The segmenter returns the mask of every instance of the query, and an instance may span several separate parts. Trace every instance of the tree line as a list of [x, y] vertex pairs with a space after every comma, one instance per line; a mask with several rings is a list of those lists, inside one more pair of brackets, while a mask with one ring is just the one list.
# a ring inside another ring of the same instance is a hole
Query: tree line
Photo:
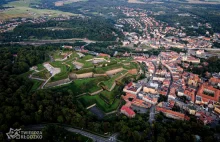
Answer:
[[22, 24], [16, 27], [13, 31], [14, 32], [8, 32], [1, 34], [1, 38], [3, 42], [18, 41], [26, 40], [31, 39], [58, 39], [79, 38], [87, 38], [91, 40], [104, 41], [115, 41], [117, 37], [123, 37], [123, 35], [121, 32], [114, 28], [114, 24], [113, 21], [98, 17], [94, 17], [96, 18], [74, 18], [70, 20], [64, 21], [53, 21], [55, 20], [48, 21], [44, 23], [28, 23]]

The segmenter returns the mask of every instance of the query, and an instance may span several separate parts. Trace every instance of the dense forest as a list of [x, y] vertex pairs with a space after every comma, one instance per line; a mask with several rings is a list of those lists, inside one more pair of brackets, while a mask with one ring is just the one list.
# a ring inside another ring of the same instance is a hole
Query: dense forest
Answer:
[[55, 6], [53, 2], [55, 1], [53, 0], [42, 0], [42, 4], [41, 8], [50, 8], [58, 10], [71, 12], [77, 14], [84, 14], [84, 11], [89, 9], [91, 11], [103, 11], [103, 9], [107, 10], [106, 6], [107, 7], [118, 6], [124, 6], [128, 4], [127, 1], [128, 0], [89, 0], [85, 2], [83, 1], [75, 2], [71, 4], [65, 5], [58, 7]]
[[91, 40], [104, 41], [115, 41], [117, 37], [123, 38], [123, 34], [121, 32], [114, 28], [114, 23], [112, 20], [108, 20], [101, 18], [96, 17], [98, 18], [74, 18], [70, 20], [64, 21], [50, 21], [43, 23], [36, 24], [28, 23], [17, 26], [13, 31], [14, 32], [9, 32], [1, 34], [0, 37], [3, 37], [0, 40], [7, 42], [14, 41], [19, 41], [27, 39], [58, 39], [79, 38], [87, 38]]

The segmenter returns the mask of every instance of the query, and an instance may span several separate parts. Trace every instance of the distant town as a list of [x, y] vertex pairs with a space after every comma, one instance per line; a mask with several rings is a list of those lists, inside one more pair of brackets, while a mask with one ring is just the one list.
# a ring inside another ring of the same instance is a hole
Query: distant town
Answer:
[[[207, 28], [212, 28], [209, 23], [205, 23], [204, 25], [198, 22], [196, 26], [192, 25], [191, 27], [185, 27], [181, 26], [178, 28], [174, 28], [163, 22], [158, 21], [153, 18], [148, 16], [148, 14], [153, 14], [151, 15], [159, 14], [161, 14], [150, 11], [144, 11], [139, 9], [135, 9], [126, 7], [117, 7], [117, 9], [121, 10], [123, 14], [130, 18], [123, 18], [118, 20], [118, 25], [117, 23], [116, 27], [122, 30], [126, 40], [123, 41], [123, 46], [135, 45], [137, 46], [134, 50], [140, 51], [144, 51], [149, 50], [144, 46], [148, 46], [152, 48], [157, 49], [162, 47], [167, 49], [171, 47], [184, 48], [213, 48], [213, 42], [219, 42], [220, 38], [220, 34], [219, 33], [215, 33], [211, 34], [207, 30], [204, 36], [187, 36], [187, 34], [183, 31], [187, 28], [196, 29], [203, 26]], [[129, 26], [129, 31], [125, 31], [123, 28], [127, 23]], [[182, 14], [178, 16], [191, 16], [186, 13], [187, 14]], [[138, 33], [134, 32], [136, 31], [140, 31]]]

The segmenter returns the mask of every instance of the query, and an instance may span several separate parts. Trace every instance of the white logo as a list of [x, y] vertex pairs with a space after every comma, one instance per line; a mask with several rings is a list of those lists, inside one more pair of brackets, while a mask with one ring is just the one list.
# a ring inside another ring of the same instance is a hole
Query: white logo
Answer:
[[20, 129], [16, 129], [10, 128], [9, 132], [5, 134], [7, 135], [8, 139], [42, 139], [42, 131], [25, 131], [21, 130], [21, 127]]
[[20, 139], [20, 134], [21, 128], [19, 129], [14, 129], [10, 128], [10, 131], [7, 133], [6, 134], [9, 140], [10, 139]]

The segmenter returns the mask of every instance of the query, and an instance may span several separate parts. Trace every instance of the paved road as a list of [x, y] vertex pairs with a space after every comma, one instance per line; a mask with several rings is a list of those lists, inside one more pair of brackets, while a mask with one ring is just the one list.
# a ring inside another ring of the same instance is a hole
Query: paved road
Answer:
[[154, 72], [152, 76], [152, 79], [154, 77], [157, 69], [156, 66], [155, 62], [152, 61], [152, 63], [154, 66]]
[[31, 79], [33, 79], [41, 81], [46, 81], [46, 79], [38, 78], [39, 77], [34, 77], [31, 75], [28, 77]]
[[[77, 133], [90, 138], [93, 139], [94, 142], [113, 142], [120, 141], [116, 139], [117, 135], [118, 135], [117, 133], [112, 135], [113, 136], [107, 137], [107, 138], [96, 135], [83, 130], [73, 128], [65, 126], [64, 128], [68, 131], [71, 132]], [[40, 124], [38, 125], [34, 125], [25, 127], [26, 129], [31, 130], [39, 130], [43, 129], [46, 125]]]
[[170, 82], [167, 93], [167, 97], [169, 95], [171, 86], [173, 82], [173, 76], [171, 70], [167, 67], [165, 63], [162, 63], [162, 65], [166, 68], [168, 69], [166, 70], [169, 70], [171, 77], [170, 75], [171, 79]]
[[167, 93], [167, 97], [169, 95], [171, 86], [173, 82], [173, 76], [171, 70], [170, 72], [171, 78], [170, 82]]
[[13, 42], [1, 43], [0, 41], [0, 44], [13, 44], [28, 45], [32, 45], [37, 46], [45, 44], [62, 43], [75, 43], [77, 41], [82, 41], [88, 43], [94, 43], [98, 41], [94, 41], [83, 38], [72, 38], [70, 39], [62, 39], [46, 40], [33, 40], [25, 41], [17, 42]]
[[220, 49], [218, 48], [189, 48], [186, 50], [203, 50], [216, 51], [220, 51]]
[[[155, 119], [155, 105], [152, 105], [150, 109], [149, 123], [150, 121], [151, 125], [152, 123]], [[157, 68], [155, 62], [152, 61], [152, 63], [154, 66], [154, 72], [151, 78], [149, 79], [152, 80], [153, 80], [153, 78], [155, 75]]]
[[150, 112], [149, 121], [152, 125], [152, 123], [155, 119], [155, 105], [152, 105], [150, 109]]

